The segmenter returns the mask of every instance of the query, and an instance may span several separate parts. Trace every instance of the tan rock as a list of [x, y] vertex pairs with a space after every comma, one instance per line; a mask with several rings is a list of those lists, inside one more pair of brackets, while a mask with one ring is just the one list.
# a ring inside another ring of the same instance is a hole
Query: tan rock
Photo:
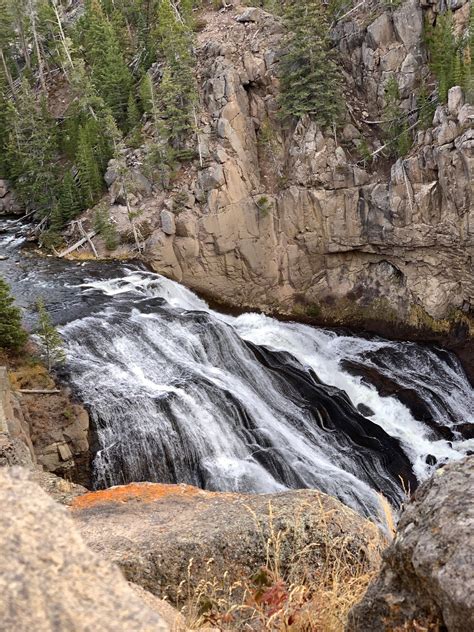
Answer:
[[71, 632], [85, 632], [95, 630], [107, 632], [165, 632], [171, 629], [160, 615], [147, 606], [129, 586], [118, 569], [114, 567], [87, 548], [72, 520], [63, 508], [56, 504], [35, 483], [29, 482], [23, 470], [0, 470], [0, 497], [2, 506], [9, 508], [0, 515], [1, 570], [0, 575], [0, 617], [2, 629], [20, 632], [52, 632], [56, 630], [67, 630]]

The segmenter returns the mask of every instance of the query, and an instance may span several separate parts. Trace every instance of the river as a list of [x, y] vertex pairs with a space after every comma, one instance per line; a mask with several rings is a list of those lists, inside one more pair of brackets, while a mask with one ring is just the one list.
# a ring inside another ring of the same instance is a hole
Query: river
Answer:
[[[23, 251], [25, 229], [7, 219], [0, 222], [0, 275], [7, 279], [24, 313], [26, 327], [35, 329], [34, 302], [41, 296], [64, 339], [67, 359], [63, 372], [78, 398], [89, 408], [98, 447], [94, 459], [94, 486], [102, 487], [134, 481], [183, 482], [214, 490], [269, 492], [292, 488], [316, 488], [335, 496], [364, 515], [375, 515], [379, 512], [379, 491], [397, 507], [404, 497], [404, 488], [412, 489], [441, 463], [460, 458], [474, 447], [468, 426], [474, 422], [474, 393], [456, 356], [435, 347], [358, 336], [287, 322], [254, 313], [232, 316], [215, 311], [188, 289], [138, 265], [113, 262], [68, 262]], [[406, 397], [381, 396], [373, 383], [388, 383]]]

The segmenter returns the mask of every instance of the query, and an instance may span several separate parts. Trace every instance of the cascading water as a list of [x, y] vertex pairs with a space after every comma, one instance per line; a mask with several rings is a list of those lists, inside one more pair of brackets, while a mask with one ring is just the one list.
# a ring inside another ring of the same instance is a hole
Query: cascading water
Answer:
[[[366, 514], [374, 514], [378, 505], [377, 491], [381, 491], [396, 503], [402, 498], [399, 476], [407, 487], [419, 481], [430, 473], [428, 454], [437, 461], [459, 458], [469, 446], [459, 435], [449, 442], [436, 430], [414, 419], [408, 408], [392, 397], [380, 397], [375, 388], [340, 368], [343, 360], [363, 360], [366, 354], [395, 360], [385, 369], [405, 382], [411, 380], [425, 395], [437, 385], [432, 374], [419, 371], [427, 364], [443, 364], [438, 375], [450, 376], [450, 395], [432, 401], [439, 424], [450, 424], [454, 409], [459, 420], [474, 415], [471, 389], [459, 366], [441, 363], [433, 351], [414, 345], [351, 337], [254, 314], [231, 317], [211, 311], [203, 301], [178, 284], [152, 273], [131, 271], [124, 277], [85, 284], [83, 293], [102, 293], [110, 300], [96, 313], [68, 324], [62, 329], [68, 345], [68, 362], [73, 382], [92, 412], [97, 427], [100, 449], [94, 462], [98, 486], [107, 486], [133, 480], [181, 481], [213, 489], [262, 492], [301, 487], [318, 487]], [[357, 403], [370, 407], [370, 419], [358, 414]], [[411, 372], [399, 365], [396, 354], [401, 354]]]
[[25, 310], [42, 294], [66, 341], [69, 378], [79, 397], [88, 406], [96, 428], [98, 448], [94, 464], [95, 482], [98, 487], [133, 481], [185, 482], [212, 489], [263, 492], [312, 486], [333, 495], [366, 515], [378, 514], [379, 490], [396, 505], [403, 497], [403, 486], [413, 487], [428, 475], [435, 464], [460, 457], [472, 447], [473, 440], [464, 439], [466, 424], [474, 422], [474, 396], [461, 366], [451, 354], [419, 345], [351, 336], [293, 323], [283, 323], [263, 315], [247, 314], [236, 317], [216, 313], [185, 287], [136, 267], [125, 268], [117, 264], [77, 264], [35, 258], [32, 266], [24, 259], [0, 269], [6, 275]]

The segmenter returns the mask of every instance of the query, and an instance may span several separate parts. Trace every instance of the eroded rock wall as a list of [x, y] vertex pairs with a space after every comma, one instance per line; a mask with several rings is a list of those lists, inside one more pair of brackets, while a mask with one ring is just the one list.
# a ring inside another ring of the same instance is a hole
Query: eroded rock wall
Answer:
[[[168, 192], [155, 185], [148, 193], [141, 180], [132, 202], [149, 224], [150, 234], [145, 245], [145, 256], [155, 270], [230, 304], [295, 313], [295, 305], [308, 311], [350, 302], [410, 322], [414, 305], [435, 319], [447, 317], [454, 309], [468, 314], [474, 299], [473, 252], [473, 220], [474, 108], [466, 103], [459, 88], [452, 88], [447, 106], [437, 108], [431, 128], [418, 131], [412, 148], [406, 158], [388, 161], [379, 150], [384, 142], [380, 124], [386, 80], [395, 76], [400, 90], [400, 106], [416, 120], [417, 99], [422, 81], [432, 81], [427, 67], [423, 33], [423, 15], [432, 16], [441, 9], [437, 2], [409, 0], [392, 10], [375, 2], [365, 5], [336, 27], [334, 33], [346, 82], [347, 115], [342, 130], [322, 130], [308, 118], [289, 129], [282, 127], [278, 114], [278, 79], [283, 30], [279, 20], [261, 9], [237, 7], [227, 11], [205, 13], [197, 44], [198, 74], [202, 106], [198, 134], [200, 159], [183, 169]], [[469, 3], [460, 0], [453, 4], [456, 28], [461, 31], [467, 26]], [[127, 211], [117, 203], [110, 208], [112, 216], [119, 219]], [[140, 162], [134, 154], [124, 158], [134, 168]], [[115, 176], [110, 191], [118, 190]], [[367, 152], [376, 154], [368, 161]]]

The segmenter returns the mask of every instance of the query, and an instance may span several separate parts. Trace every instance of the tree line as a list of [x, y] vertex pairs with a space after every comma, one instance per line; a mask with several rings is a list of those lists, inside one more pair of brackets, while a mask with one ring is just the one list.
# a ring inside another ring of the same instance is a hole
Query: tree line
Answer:
[[[45, 240], [54, 245], [62, 226], [100, 199], [104, 185], [103, 177], [108, 161], [125, 146], [139, 142], [142, 118], [149, 117], [152, 121], [159, 148], [170, 147], [165, 156], [168, 161], [185, 157], [184, 146], [189, 130], [194, 126], [196, 96], [193, 53], [193, 0], [86, 0], [83, 13], [78, 19], [68, 10], [68, 0], [0, 0], [0, 176], [11, 180], [19, 200], [27, 209], [33, 209], [49, 228]], [[68, 106], [65, 111], [53, 113], [57, 88], [62, 86], [67, 95]]]

